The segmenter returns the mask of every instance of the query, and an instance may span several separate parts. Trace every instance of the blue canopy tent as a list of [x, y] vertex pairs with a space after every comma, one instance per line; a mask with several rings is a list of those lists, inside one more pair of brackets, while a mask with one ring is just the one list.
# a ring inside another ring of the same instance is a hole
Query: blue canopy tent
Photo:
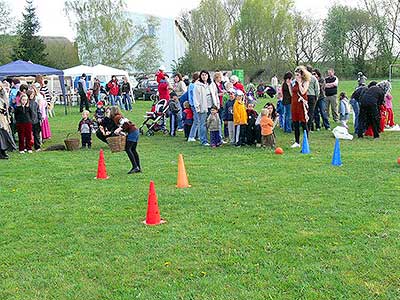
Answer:
[[9, 77], [25, 76], [48, 75], [58, 75], [63, 96], [65, 105], [65, 114], [67, 114], [67, 109], [66, 92], [64, 80], [64, 73], [63, 71], [33, 63], [20, 60], [18, 60], [5, 65], [0, 66], [0, 78]]

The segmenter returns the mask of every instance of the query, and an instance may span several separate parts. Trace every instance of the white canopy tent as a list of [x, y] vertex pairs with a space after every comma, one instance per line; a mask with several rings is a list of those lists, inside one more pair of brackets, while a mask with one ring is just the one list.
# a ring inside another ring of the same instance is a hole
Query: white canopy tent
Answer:
[[93, 76], [104, 82], [107, 82], [112, 79], [110, 78], [114, 75], [120, 78], [120, 77], [125, 76], [130, 82], [128, 72], [124, 70], [114, 68], [100, 64], [98, 64], [92, 68], [93, 70]]
[[64, 76], [68, 76], [74, 78], [80, 76], [84, 73], [87, 75], [93, 75], [93, 67], [88, 66], [84, 65], [80, 65], [78, 66], [77, 66], [64, 70]]

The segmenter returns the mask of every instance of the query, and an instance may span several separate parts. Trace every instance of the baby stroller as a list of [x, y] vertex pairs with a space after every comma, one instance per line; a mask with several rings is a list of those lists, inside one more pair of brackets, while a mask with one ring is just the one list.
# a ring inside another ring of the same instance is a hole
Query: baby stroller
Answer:
[[147, 127], [146, 136], [153, 136], [155, 132], [161, 131], [165, 134], [168, 134], [169, 132], [165, 125], [165, 119], [167, 116], [169, 106], [167, 100], [163, 99], [158, 101], [154, 101], [150, 112], [146, 112], [144, 123], [139, 127], [139, 131], [143, 136], [144, 132], [143, 127]]

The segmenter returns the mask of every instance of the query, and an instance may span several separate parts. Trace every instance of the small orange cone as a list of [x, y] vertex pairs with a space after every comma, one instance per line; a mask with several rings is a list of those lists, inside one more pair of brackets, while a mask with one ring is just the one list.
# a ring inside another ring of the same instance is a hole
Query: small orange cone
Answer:
[[166, 222], [165, 220], [161, 219], [158, 206], [158, 201], [155, 189], [154, 181], [150, 181], [150, 184], [148, 196], [148, 205], [147, 209], [146, 220], [142, 222], [147, 225], [157, 225], [162, 224]]
[[105, 164], [104, 155], [103, 149], [100, 149], [98, 164], [98, 166], [97, 175], [95, 179], [106, 179], [110, 178], [107, 176], [106, 168]]
[[176, 188], [187, 188], [192, 186], [190, 185], [189, 185], [185, 167], [183, 158], [182, 154], [179, 154], [178, 161], [178, 175]]

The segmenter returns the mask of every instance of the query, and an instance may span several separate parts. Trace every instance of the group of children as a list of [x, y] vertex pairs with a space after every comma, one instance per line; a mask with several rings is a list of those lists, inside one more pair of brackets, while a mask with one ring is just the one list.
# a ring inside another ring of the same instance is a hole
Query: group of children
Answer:
[[[210, 110], [206, 121], [206, 125], [210, 138], [210, 146], [214, 148], [226, 143], [237, 146], [252, 145], [275, 148], [275, 136], [273, 130], [275, 126], [276, 112], [274, 105], [272, 103], [268, 103], [259, 116], [254, 107], [254, 103], [248, 102], [247, 105], [245, 95], [241, 90], [231, 87], [224, 93], [224, 97], [222, 109], [218, 110], [217, 106], [212, 106]], [[170, 134], [175, 137], [178, 125], [178, 115], [180, 112], [180, 106], [179, 99], [173, 91], [170, 95], [169, 106], [170, 128]], [[182, 119], [184, 130], [185, 138], [188, 139], [193, 123], [193, 112], [187, 100], [183, 104]]]
[[18, 146], [20, 154], [31, 153], [35, 150], [40, 151], [41, 149], [42, 141], [51, 137], [50, 127], [48, 120], [48, 103], [45, 98], [45, 94], [41, 93], [41, 85], [37, 82], [29, 86], [26, 84], [20, 84], [19, 81], [13, 81], [13, 85], [10, 91], [9, 100], [10, 98], [10, 106], [13, 112], [13, 118], [12, 123], [15, 123], [16, 132], [18, 133]]

